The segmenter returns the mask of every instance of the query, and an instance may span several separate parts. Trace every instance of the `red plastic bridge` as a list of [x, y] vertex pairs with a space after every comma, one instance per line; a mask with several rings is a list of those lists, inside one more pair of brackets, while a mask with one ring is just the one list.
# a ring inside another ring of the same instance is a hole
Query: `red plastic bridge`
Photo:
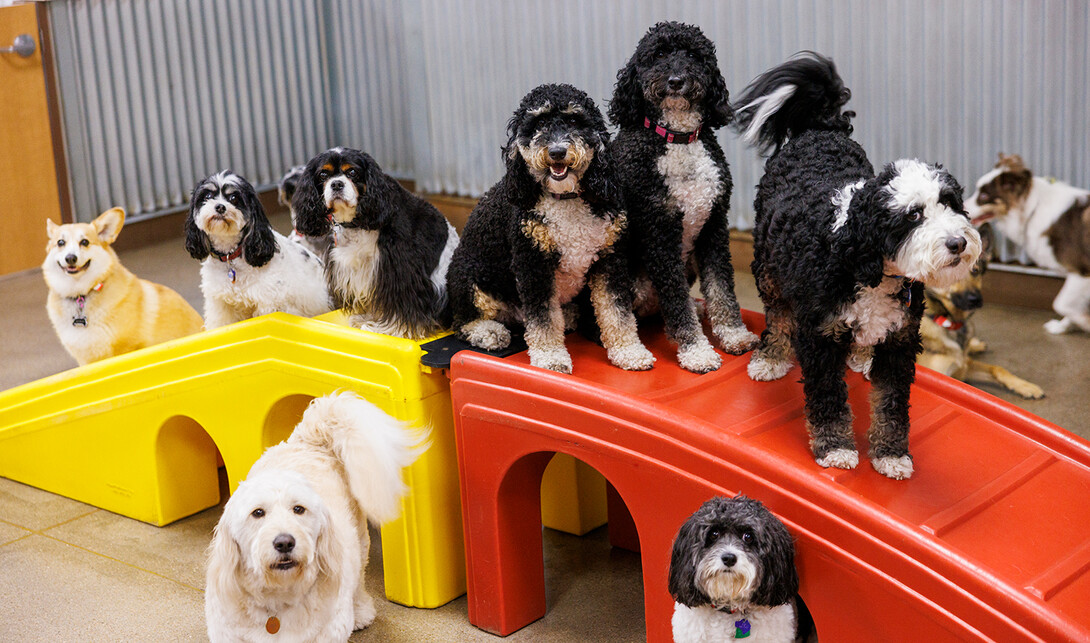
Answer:
[[[796, 537], [802, 595], [815, 620], [819, 636], [825, 641], [1090, 641], [1090, 443], [978, 390], [921, 368], [912, 392], [912, 447], [916, 474], [908, 481], [893, 481], [875, 472], [864, 457], [856, 470], [821, 469], [811, 460], [803, 416], [803, 396], [797, 368], [776, 383], [751, 382], [745, 371], [749, 356], [727, 357], [718, 372], [698, 376], [677, 368], [674, 348], [658, 333], [643, 336], [658, 360], [651, 372], [629, 373], [609, 365], [602, 348], [570, 335], [575, 375], [565, 376], [530, 367], [524, 353], [503, 360], [466, 351], [454, 356], [451, 375], [460, 462], [469, 583], [469, 616], [474, 625], [499, 634], [508, 634], [546, 614], [539, 497], [541, 474], [553, 452], [568, 453], [601, 471], [624, 502], [637, 531], [642, 559], [647, 640], [669, 641], [673, 602], [666, 589], [671, 542], [680, 524], [710, 495], [744, 493], [765, 503]], [[869, 384], [853, 373], [849, 378], [858, 444], [865, 455]], [[750, 329], [761, 328], [761, 316], [745, 313]], [[622, 507], [611, 514], [611, 527], [627, 518]]]

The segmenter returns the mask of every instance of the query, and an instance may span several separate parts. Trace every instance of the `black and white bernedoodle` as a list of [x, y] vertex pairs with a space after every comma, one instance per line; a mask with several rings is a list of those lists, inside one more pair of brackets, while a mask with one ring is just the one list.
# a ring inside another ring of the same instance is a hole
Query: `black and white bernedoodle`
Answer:
[[204, 296], [204, 326], [209, 329], [273, 312], [283, 312], [309, 317], [327, 312], [331, 309], [320, 258], [306, 248], [290, 241], [272, 228], [254, 189], [247, 180], [227, 169], [203, 179], [192, 192], [189, 214], [185, 224], [185, 248], [195, 259], [202, 260], [201, 289]]
[[799, 609], [796, 600], [799, 584], [793, 539], [784, 525], [758, 501], [742, 496], [732, 498], [714, 497], [703, 504], [681, 527], [674, 541], [669, 573], [669, 590], [676, 602], [672, 622], [674, 641], [678, 643], [714, 643], [742, 639], [756, 643], [786, 643], [807, 638], [811, 628], [807, 612], [800, 629]]
[[402, 187], [395, 179], [384, 173], [372, 157], [359, 150], [337, 147], [317, 155], [308, 162], [292, 200], [297, 231], [311, 238], [333, 233], [334, 242], [325, 265], [328, 285], [335, 307], [346, 310], [353, 326], [375, 332], [415, 339], [428, 337], [447, 325], [449, 317], [446, 288], [446, 271], [459, 238], [454, 228], [434, 206]]
[[575, 297], [587, 285], [607, 356], [614, 365], [629, 370], [650, 369], [655, 359], [640, 342], [632, 309], [632, 281], [621, 238], [627, 222], [606, 145], [609, 139], [604, 118], [587, 94], [567, 84], [550, 84], [537, 87], [525, 96], [508, 124], [509, 139], [504, 150], [506, 173], [481, 199], [470, 216], [450, 267], [449, 284], [455, 331], [471, 345], [490, 350], [504, 349], [510, 342], [508, 323], [523, 323], [532, 365], [567, 373], [573, 364], [564, 344], [565, 328], [571, 325]]
[[266, 450], [227, 502], [208, 551], [205, 599], [206, 628], [211, 642], [260, 641], [347, 641], [353, 630], [368, 626], [377, 615], [373, 600], [365, 588], [364, 576], [370, 544], [367, 522], [378, 524], [398, 517], [406, 488], [400, 472], [420, 454], [423, 438], [370, 403], [346, 391], [313, 400], [288, 440]]
[[1048, 333], [1061, 334], [1077, 330], [1090, 332], [1090, 191], [1055, 179], [1032, 175], [1019, 155], [1001, 155], [996, 167], [977, 181], [975, 193], [966, 201], [966, 207], [976, 225], [994, 218], [994, 225], [1008, 238], [1019, 244], [1037, 265], [1066, 273], [1064, 284], [1053, 302], [1053, 308], [1062, 318], [1058, 320], [1049, 320], [1044, 327]]
[[755, 198], [753, 273], [765, 307], [766, 328], [747, 368], [753, 380], [771, 381], [786, 375], [796, 355], [802, 370], [810, 445], [817, 463], [825, 467], [853, 468], [859, 463], [843, 374], [849, 357], [870, 354], [871, 394], [870, 459], [877, 472], [899, 480], [912, 476], [913, 464], [908, 445], [910, 384], [914, 381], [924, 284], [946, 287], [968, 275], [981, 252], [981, 239], [963, 210], [961, 186], [943, 167], [909, 159], [889, 163], [876, 175], [862, 147], [850, 138], [852, 112], [840, 111], [850, 96], [830, 59], [811, 52], [805, 52], [753, 80], [738, 103], [736, 124], [747, 142], [772, 151]]
[[703, 333], [696, 306], [689, 294], [694, 263], [712, 330], [726, 352], [740, 355], [756, 346], [758, 338], [744, 327], [734, 289], [734, 271], [731, 263], [727, 215], [732, 187], [730, 171], [714, 131], [728, 123], [732, 116], [727, 87], [717, 65], [715, 48], [698, 27], [665, 21], [654, 26], [639, 42], [634, 55], [619, 72], [608, 115], [620, 130], [610, 147], [624, 194], [632, 239], [633, 264], [638, 270], [635, 309], [642, 316], [660, 309], [668, 336], [678, 344], [678, 361], [683, 368], [700, 373], [716, 370], [722, 361]]
[[288, 238], [293, 241], [302, 245], [313, 252], [324, 261], [328, 256], [328, 252], [333, 244], [332, 232], [318, 237], [311, 237], [301, 234], [296, 227], [296, 214], [291, 204], [292, 199], [305, 170], [305, 165], [292, 166], [283, 176], [278, 184], [278, 203], [283, 206], [289, 208], [293, 228]]

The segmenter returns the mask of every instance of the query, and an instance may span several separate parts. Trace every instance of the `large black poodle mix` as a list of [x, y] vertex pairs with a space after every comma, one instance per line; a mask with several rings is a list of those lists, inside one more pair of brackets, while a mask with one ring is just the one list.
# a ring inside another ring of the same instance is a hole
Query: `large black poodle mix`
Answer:
[[870, 459], [875, 470], [893, 479], [906, 479], [914, 472], [909, 447], [909, 395], [921, 342], [919, 333], [924, 284], [946, 287], [969, 274], [981, 250], [981, 240], [964, 213], [961, 186], [943, 167], [905, 158], [888, 164], [876, 175], [862, 147], [850, 138], [852, 113], [840, 111], [850, 96], [830, 59], [805, 51], [754, 80], [737, 103], [737, 126], [748, 142], [772, 153], [756, 193], [753, 272], [765, 307], [767, 326], [748, 366], [751, 378], [766, 381], [780, 378], [790, 370], [795, 354], [802, 368], [807, 424], [813, 456], [822, 467], [854, 468], [859, 463], [843, 374], [848, 360], [867, 372], [871, 381]]
[[678, 361], [683, 368], [700, 373], [716, 370], [722, 362], [703, 332], [694, 301], [689, 297], [691, 270], [695, 263], [713, 332], [728, 353], [741, 354], [756, 346], [758, 338], [744, 327], [734, 290], [734, 275], [730, 256], [727, 212], [732, 188], [731, 174], [714, 130], [728, 123], [732, 115], [726, 84], [718, 68], [714, 46], [696, 26], [664, 21], [654, 26], [639, 42], [634, 55], [619, 72], [608, 114], [620, 130], [611, 147], [624, 193], [632, 237], [633, 265], [641, 271], [636, 284], [636, 310], [641, 315], [661, 309], [668, 336], [678, 344]]
[[651, 367], [655, 359], [639, 341], [632, 309], [632, 284], [626, 257], [619, 242], [627, 222], [606, 147], [609, 139], [604, 118], [592, 100], [583, 92], [565, 83], [538, 86], [524, 97], [508, 124], [509, 139], [504, 149], [506, 173], [481, 199], [468, 220], [447, 276], [455, 329], [462, 338], [480, 348], [495, 350], [505, 348], [511, 340], [506, 323], [523, 323], [531, 364], [556, 371], [571, 372], [572, 362], [564, 344], [565, 329], [572, 324], [573, 298], [587, 285], [609, 360], [621, 368], [640, 371]]

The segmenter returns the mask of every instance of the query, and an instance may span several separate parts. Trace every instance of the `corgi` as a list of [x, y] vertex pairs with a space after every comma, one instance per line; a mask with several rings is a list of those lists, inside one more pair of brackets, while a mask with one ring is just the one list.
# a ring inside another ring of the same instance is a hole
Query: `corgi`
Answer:
[[198, 332], [202, 329], [202, 318], [178, 293], [166, 287], [138, 278], [122, 265], [111, 245], [116, 240], [124, 222], [124, 210], [114, 207], [100, 214], [93, 222], [59, 225], [47, 219], [48, 244], [42, 270], [49, 291], [47, 306], [49, 317], [64, 348], [81, 366], [99, 360]]

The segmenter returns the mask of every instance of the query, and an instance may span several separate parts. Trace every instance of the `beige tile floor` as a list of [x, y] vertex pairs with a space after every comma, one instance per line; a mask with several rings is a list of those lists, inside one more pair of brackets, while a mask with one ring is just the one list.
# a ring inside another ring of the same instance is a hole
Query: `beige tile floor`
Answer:
[[[203, 592], [203, 554], [220, 511], [217, 507], [160, 529], [39, 490], [0, 477], [0, 641], [204, 641]], [[610, 548], [603, 528], [581, 538], [546, 530], [547, 617], [507, 638], [512, 641], [635, 641], [643, 639], [642, 578], [637, 555]], [[1085, 437], [1090, 437], [1087, 384], [1090, 373], [1090, 336], [1081, 334], [1053, 337], [1040, 328], [1052, 315], [1045, 311], [993, 306], [978, 313], [978, 333], [991, 344], [986, 359], [1010, 368], [1013, 372], [1042, 386], [1048, 395], [1043, 401], [1024, 401], [988, 383], [980, 387]], [[38, 272], [0, 278], [0, 391], [75, 366], [56, 340], [44, 309], [46, 290]], [[490, 641], [499, 639], [473, 628], [468, 621], [464, 596], [437, 610], [409, 609], [380, 600], [377, 620], [369, 629], [354, 634], [352, 641]], [[124, 253], [123, 262], [138, 275], [172, 286], [200, 310], [198, 264], [186, 255], [179, 240]], [[761, 309], [750, 275], [738, 274], [738, 296], [744, 307]], [[381, 557], [375, 547], [368, 572], [368, 586], [374, 595], [382, 596]], [[288, 227], [284, 216], [273, 218], [280, 230]]]

